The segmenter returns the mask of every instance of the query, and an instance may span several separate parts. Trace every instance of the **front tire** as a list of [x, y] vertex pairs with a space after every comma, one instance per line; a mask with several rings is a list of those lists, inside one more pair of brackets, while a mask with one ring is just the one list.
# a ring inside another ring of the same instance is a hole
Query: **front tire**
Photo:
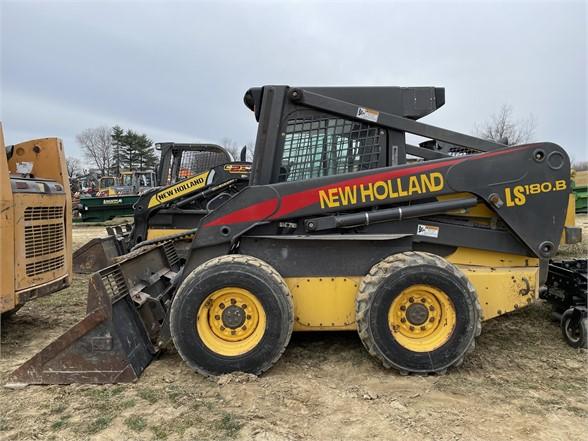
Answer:
[[459, 269], [441, 257], [423, 252], [405, 252], [388, 257], [374, 266], [361, 282], [356, 302], [356, 317], [359, 335], [366, 349], [386, 367], [394, 367], [402, 373], [444, 373], [449, 367], [461, 365], [465, 354], [474, 348], [475, 338], [481, 331], [481, 309], [473, 286]]
[[258, 375], [270, 368], [280, 357], [289, 342], [293, 328], [294, 311], [292, 298], [284, 280], [270, 265], [254, 257], [241, 255], [227, 255], [212, 259], [194, 270], [183, 282], [174, 298], [170, 314], [170, 330], [176, 348], [183, 359], [192, 369], [206, 376], [217, 375], [238, 371], [252, 373]]

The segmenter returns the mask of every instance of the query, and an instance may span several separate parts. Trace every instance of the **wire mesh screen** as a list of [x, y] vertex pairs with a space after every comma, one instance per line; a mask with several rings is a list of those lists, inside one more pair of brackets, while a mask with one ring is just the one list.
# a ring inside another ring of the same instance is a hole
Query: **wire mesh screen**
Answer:
[[287, 120], [279, 181], [295, 181], [324, 176], [334, 175], [368, 169], [376, 168], [380, 165], [381, 141], [380, 129], [367, 124], [339, 118], [320, 116], [306, 116]]
[[458, 146], [456, 146], [449, 148], [448, 151], [449, 156], [462, 156], [479, 153], [481, 152], [479, 151], [471, 148]]
[[420, 143], [420, 146], [429, 149], [441, 152], [446, 154], [449, 156], [462, 156], [480, 153], [483, 152], [474, 148], [458, 146], [453, 144], [443, 142], [434, 140], [431, 140]]
[[216, 166], [230, 162], [230, 160], [224, 152], [220, 151], [210, 151], [182, 150], [179, 157], [175, 157], [171, 164], [167, 179], [167, 183], [163, 183], [163, 185], [168, 185], [208, 170]]

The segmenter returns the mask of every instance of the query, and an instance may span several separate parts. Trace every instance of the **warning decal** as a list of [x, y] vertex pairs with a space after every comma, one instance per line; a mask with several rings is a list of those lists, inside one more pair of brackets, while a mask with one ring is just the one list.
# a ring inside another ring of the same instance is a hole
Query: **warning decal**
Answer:
[[370, 121], [375, 122], [377, 122], [379, 116], [379, 112], [375, 110], [363, 107], [358, 107], [357, 116], [359, 118]]
[[417, 227], [417, 235], [429, 237], [437, 238], [439, 233], [439, 227], [426, 225], [419, 224]]

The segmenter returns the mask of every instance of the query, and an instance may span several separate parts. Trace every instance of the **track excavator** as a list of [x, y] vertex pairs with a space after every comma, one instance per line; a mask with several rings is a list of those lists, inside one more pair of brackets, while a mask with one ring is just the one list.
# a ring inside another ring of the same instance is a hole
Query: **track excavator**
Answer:
[[[258, 122], [254, 157], [246, 184], [194, 216], [192, 240], [181, 257], [173, 239], [153, 240], [90, 276], [86, 317], [16, 370], [9, 380], [14, 384], [133, 382], [164, 347], [172, 344], [191, 369], [208, 377], [238, 370], [259, 375], [272, 367], [286, 349], [293, 331], [356, 331], [367, 351], [385, 367], [407, 374], [443, 373], [460, 365], [473, 349], [485, 321], [529, 305], [539, 297], [560, 242], [576, 243], [582, 236], [575, 224], [570, 188], [570, 160], [563, 147], [550, 142], [508, 146], [426, 124], [419, 120], [445, 104], [445, 89], [436, 87], [296, 87], [269, 85], [248, 90], [243, 100]], [[428, 139], [421, 144], [410, 144], [407, 133]]]

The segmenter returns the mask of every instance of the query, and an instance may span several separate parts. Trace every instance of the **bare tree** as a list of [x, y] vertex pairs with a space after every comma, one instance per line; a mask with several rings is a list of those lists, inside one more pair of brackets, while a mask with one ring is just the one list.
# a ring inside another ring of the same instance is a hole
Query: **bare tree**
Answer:
[[485, 121], [481, 126], [477, 126], [475, 131], [477, 136], [490, 140], [511, 146], [516, 145], [523, 144], [532, 140], [535, 134], [536, 122], [534, 117], [531, 113], [526, 119], [514, 120], [512, 106], [504, 104], [498, 113], [491, 116], [489, 120]]
[[100, 170], [102, 174], [106, 174], [110, 172], [112, 157], [112, 147], [111, 128], [104, 126], [85, 130], [76, 136], [76, 140], [80, 145], [86, 157]]
[[588, 170], [588, 161], [576, 161], [576, 160], [572, 158], [571, 165], [572, 169], [576, 170], [577, 171], [584, 171]]
[[234, 160], [238, 161], [240, 157], [240, 152], [242, 148], [234, 141], [231, 139], [226, 137], [221, 140], [221, 146], [231, 154]]
[[82, 165], [80, 159], [79, 159], [75, 157], [69, 156], [66, 158], [66, 162], [68, 177], [71, 178], [78, 175], [82, 172]]
[[247, 150], [246, 151], [246, 161], [252, 162], [253, 160], [255, 149], [255, 142], [251, 141], [249, 141], [246, 145]]

